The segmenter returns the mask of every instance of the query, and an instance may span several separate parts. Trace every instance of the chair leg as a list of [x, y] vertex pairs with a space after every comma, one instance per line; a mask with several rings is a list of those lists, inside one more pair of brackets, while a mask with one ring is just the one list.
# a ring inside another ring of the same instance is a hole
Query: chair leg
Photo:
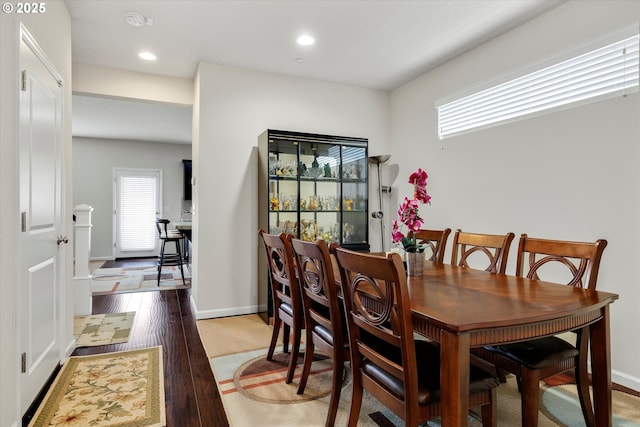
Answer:
[[496, 366], [496, 375], [499, 380], [499, 382], [503, 384], [507, 382], [506, 377], [505, 371], [503, 369]]
[[289, 353], [290, 329], [291, 331], [290, 325], [284, 322], [283, 323], [283, 352], [285, 353]]
[[187, 286], [186, 285], [183, 268], [184, 262], [180, 246], [180, 242], [181, 241], [178, 240], [174, 241], [178, 258], [181, 275], [182, 281], [184, 286]]
[[294, 321], [293, 332], [293, 340], [289, 363], [288, 374], [286, 380], [287, 385], [292, 382], [294, 375], [300, 348], [301, 336], [301, 326]]
[[[362, 385], [360, 379], [356, 377], [357, 373], [353, 373], [353, 380], [352, 389], [351, 404], [348, 425], [350, 427], [357, 427], [359, 415], [361, 408], [363, 392]], [[353, 370], [353, 364], [352, 367]]]
[[158, 286], [160, 286], [160, 281], [163, 263], [164, 263], [164, 258], [165, 244], [166, 242], [163, 238], [161, 245], [160, 253], [158, 261], [157, 285]]
[[537, 427], [538, 423], [539, 404], [540, 392], [540, 371], [536, 370], [529, 370], [523, 367], [521, 379], [522, 388], [521, 393], [521, 402], [522, 424], [523, 427]]
[[325, 427], [333, 427], [335, 422], [338, 407], [340, 399], [342, 384], [344, 369], [344, 361], [340, 358], [334, 357], [333, 362], [333, 376], [331, 394], [329, 405], [329, 409], [326, 420]]
[[575, 371], [575, 377], [579, 400], [585, 422], [588, 427], [595, 427], [595, 417], [591, 401], [589, 386], [589, 380], [587, 366], [588, 350], [589, 332], [588, 328], [584, 328], [578, 335], [578, 342], [576, 343], [579, 350], [579, 353], [577, 357]]
[[303, 394], [306, 387], [307, 382], [314, 356], [314, 346], [311, 329], [306, 329], [306, 340], [305, 347], [304, 362], [300, 379], [299, 388], [298, 386], [297, 394]]
[[276, 312], [273, 323], [273, 328], [271, 340], [267, 355], [266, 360], [271, 361], [273, 358], [274, 351], [276, 346], [279, 333], [281, 325], [281, 320]]
[[493, 387], [490, 391], [491, 394], [490, 399], [490, 403], [482, 406], [481, 411], [482, 423], [483, 427], [497, 427], [497, 388]]

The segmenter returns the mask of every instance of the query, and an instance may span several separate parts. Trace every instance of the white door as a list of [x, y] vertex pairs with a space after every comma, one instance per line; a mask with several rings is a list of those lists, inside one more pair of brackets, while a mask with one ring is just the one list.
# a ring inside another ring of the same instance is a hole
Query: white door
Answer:
[[32, 38], [23, 29], [20, 51], [21, 91], [20, 96], [19, 172], [21, 223], [19, 243], [20, 264], [18, 290], [18, 331], [22, 373], [20, 377], [20, 401], [23, 414], [27, 409], [61, 360], [61, 305], [63, 294], [64, 269], [62, 263], [64, 249], [59, 249], [65, 239], [62, 235], [62, 161], [63, 157], [62, 142], [63, 92], [61, 88], [61, 79]]
[[143, 257], [151, 257], [158, 255], [158, 235], [155, 223], [156, 218], [161, 214], [161, 170], [115, 169], [114, 214], [115, 254], [116, 258]]

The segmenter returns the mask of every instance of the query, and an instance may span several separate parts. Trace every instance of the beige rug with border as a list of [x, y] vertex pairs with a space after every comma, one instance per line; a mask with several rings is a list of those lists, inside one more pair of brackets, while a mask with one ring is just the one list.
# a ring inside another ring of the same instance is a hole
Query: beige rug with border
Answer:
[[74, 335], [76, 339], [76, 347], [86, 347], [113, 344], [127, 342], [129, 338], [131, 328], [135, 316], [135, 312], [126, 312], [79, 316], [74, 316]]
[[[270, 426], [323, 426], [328, 407], [331, 373], [329, 361], [318, 358], [312, 366], [315, 371], [304, 395], [296, 395], [300, 372], [300, 365], [296, 371], [294, 381], [288, 385], [284, 383], [288, 355], [276, 352], [275, 362], [266, 362], [265, 357], [272, 330], [258, 315], [247, 315], [197, 321], [198, 330], [211, 364], [231, 427], [242, 427], [251, 425]], [[577, 399], [566, 396], [573, 390], [575, 396], [575, 386], [569, 385], [550, 387], [542, 384], [541, 412], [538, 427], [552, 427], [559, 426], [574, 427], [584, 425]], [[520, 398], [515, 379], [510, 377], [507, 383], [498, 387], [498, 426], [503, 427], [521, 426]], [[402, 426], [403, 422], [371, 396], [365, 396], [358, 425], [363, 427]], [[614, 391], [614, 426], [625, 427], [640, 427], [640, 416], [636, 413], [640, 407], [640, 398]], [[336, 426], [345, 425], [348, 418], [351, 388], [350, 378], [348, 374], [343, 387]], [[472, 414], [469, 420], [469, 427], [482, 426], [476, 415]], [[431, 427], [440, 426], [439, 419], [434, 419], [425, 424]]]
[[28, 427], [60, 426], [75, 427], [81, 426], [102, 427], [165, 427], [166, 421], [162, 346], [86, 356], [74, 356], [68, 359], [59, 373]]
[[186, 265], [183, 269], [185, 280], [183, 284], [180, 268], [175, 266], [169, 266], [163, 267], [159, 287], [157, 281], [157, 268], [153, 265], [152, 267], [132, 268], [99, 268], [92, 272], [92, 280], [91, 287], [93, 295], [99, 295], [129, 292], [137, 292], [179, 289], [189, 288], [191, 284], [191, 275]]

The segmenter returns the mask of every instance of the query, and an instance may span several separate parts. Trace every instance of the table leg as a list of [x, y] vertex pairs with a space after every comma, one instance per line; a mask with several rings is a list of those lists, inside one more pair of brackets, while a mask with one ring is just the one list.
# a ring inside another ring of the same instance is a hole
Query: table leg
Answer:
[[470, 338], [469, 334], [456, 335], [442, 330], [441, 337], [441, 415], [443, 427], [459, 427], [468, 425], [469, 399], [469, 388]]
[[590, 335], [592, 380], [594, 404], [595, 421], [597, 426], [602, 427], [612, 427], [612, 393], [611, 372], [610, 349], [610, 339], [609, 332], [610, 328], [609, 311], [609, 306], [602, 307], [602, 318], [590, 326]]

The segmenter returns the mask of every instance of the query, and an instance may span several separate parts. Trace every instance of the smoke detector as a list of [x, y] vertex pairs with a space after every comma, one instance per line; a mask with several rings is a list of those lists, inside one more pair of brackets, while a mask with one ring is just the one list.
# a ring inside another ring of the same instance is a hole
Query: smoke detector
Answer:
[[134, 27], [138, 27], [142, 26], [146, 24], [151, 25], [153, 24], [153, 20], [150, 18], [146, 18], [141, 14], [137, 12], [131, 12], [125, 13], [125, 19], [128, 24]]

